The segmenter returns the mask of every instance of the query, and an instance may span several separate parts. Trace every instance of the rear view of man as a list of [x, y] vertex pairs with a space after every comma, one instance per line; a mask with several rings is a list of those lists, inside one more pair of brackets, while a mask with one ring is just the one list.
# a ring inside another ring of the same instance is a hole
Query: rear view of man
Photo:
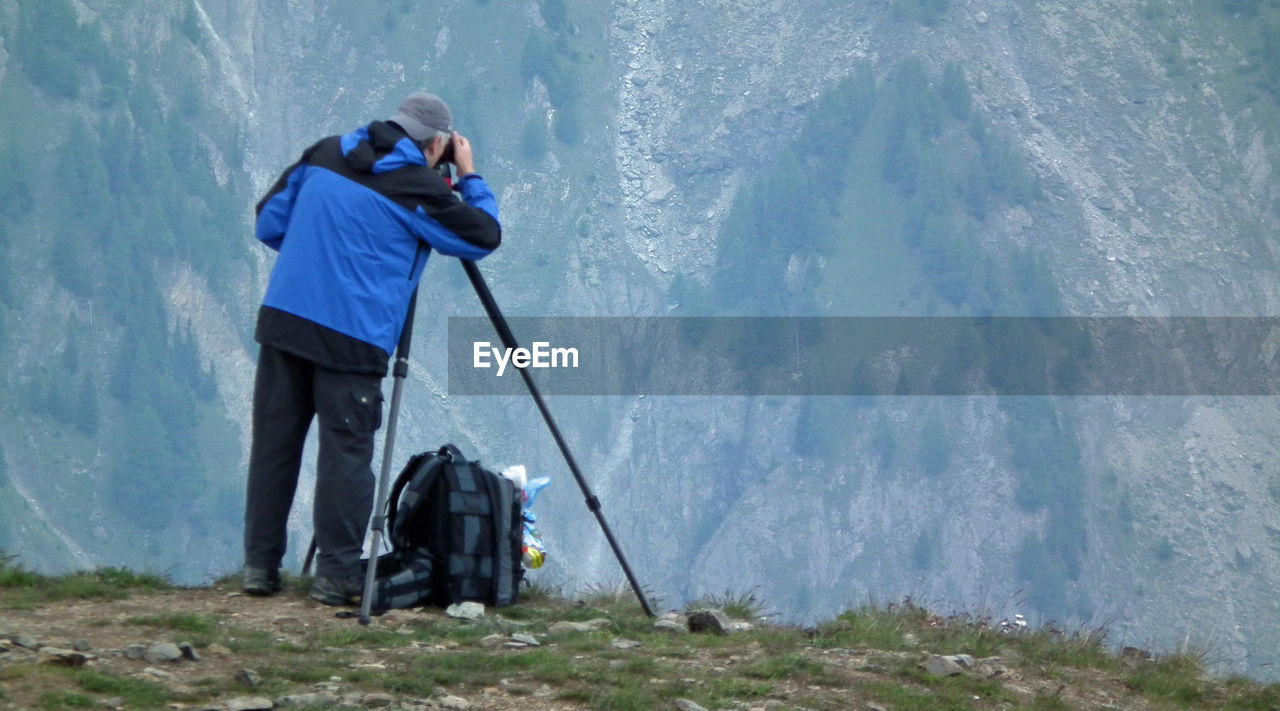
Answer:
[[[450, 110], [438, 96], [422, 93], [407, 97], [394, 117], [317, 141], [285, 172], [257, 205], [256, 238], [279, 252], [259, 314], [255, 336], [261, 347], [255, 385], [245, 524], [244, 592], [265, 596], [280, 590], [279, 568], [286, 549], [286, 523], [296, 489], [305, 438], [313, 417], [319, 421], [319, 446], [313, 519], [319, 553], [311, 598], [330, 605], [349, 604], [360, 591], [360, 557], [376, 484], [371, 468], [375, 433], [382, 423], [381, 383], [404, 324], [409, 302], [431, 251], [474, 261], [500, 246], [501, 233], [495, 196], [475, 170], [470, 142], [452, 129]], [[434, 167], [450, 154], [458, 173], [459, 200]]]

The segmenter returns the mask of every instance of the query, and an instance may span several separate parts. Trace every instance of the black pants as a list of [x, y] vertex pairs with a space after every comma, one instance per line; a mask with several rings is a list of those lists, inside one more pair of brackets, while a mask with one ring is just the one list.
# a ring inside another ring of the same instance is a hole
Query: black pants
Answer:
[[305, 439], [312, 420], [318, 416], [320, 427], [313, 521], [319, 553], [316, 562], [316, 575], [342, 581], [358, 579], [361, 554], [372, 505], [375, 482], [371, 467], [375, 433], [380, 426], [382, 415], [381, 375], [337, 372], [264, 344], [260, 350], [253, 402], [252, 436], [245, 517], [245, 564], [269, 570], [277, 570], [287, 547], [286, 525], [297, 484]]

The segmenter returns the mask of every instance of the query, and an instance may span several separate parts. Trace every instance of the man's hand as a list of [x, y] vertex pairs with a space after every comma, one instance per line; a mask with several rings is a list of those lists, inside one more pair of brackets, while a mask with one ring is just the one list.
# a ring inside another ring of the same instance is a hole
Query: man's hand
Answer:
[[469, 141], [461, 134], [455, 131], [452, 135], [453, 161], [457, 169], [457, 175], [462, 176], [476, 172], [475, 169], [471, 145]]

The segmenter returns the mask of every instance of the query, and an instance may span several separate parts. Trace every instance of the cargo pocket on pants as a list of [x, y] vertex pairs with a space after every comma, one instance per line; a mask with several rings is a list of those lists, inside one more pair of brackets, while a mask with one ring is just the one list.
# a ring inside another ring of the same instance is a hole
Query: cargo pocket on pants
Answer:
[[335, 428], [357, 433], [373, 433], [381, 427], [383, 398], [380, 386], [381, 378], [374, 376], [346, 375], [346, 377], [334, 378], [334, 386], [329, 393], [321, 396], [317, 411], [322, 423]]

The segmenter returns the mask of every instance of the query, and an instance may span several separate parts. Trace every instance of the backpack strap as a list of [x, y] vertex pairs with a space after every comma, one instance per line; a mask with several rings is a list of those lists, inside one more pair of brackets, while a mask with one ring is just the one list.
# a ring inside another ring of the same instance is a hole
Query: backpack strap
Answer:
[[513, 482], [499, 475], [489, 477], [489, 493], [492, 521], [492, 549], [490, 554], [493, 568], [488, 603], [495, 606], [503, 606], [513, 604], [518, 596], [519, 583], [523, 573], [520, 563], [522, 552], [521, 545], [523, 533], [522, 504], [517, 488]]
[[397, 515], [402, 512], [407, 513], [413, 511], [426, 496], [429, 489], [443, 467], [438, 453], [424, 452], [412, 456], [397, 478], [387, 502], [386, 509], [387, 522], [385, 530], [393, 550], [410, 545], [406, 535], [396, 527]]

